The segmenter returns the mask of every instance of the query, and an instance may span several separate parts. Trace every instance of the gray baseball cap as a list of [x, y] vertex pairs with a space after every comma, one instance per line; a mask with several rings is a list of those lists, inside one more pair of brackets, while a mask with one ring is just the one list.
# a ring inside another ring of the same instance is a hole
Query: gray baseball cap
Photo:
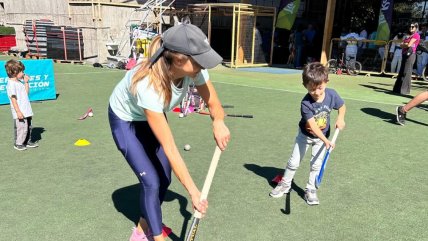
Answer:
[[170, 28], [163, 33], [161, 37], [163, 42], [162, 45], [151, 58], [150, 61], [154, 64], [158, 59], [161, 55], [165, 49], [184, 54], [190, 56], [203, 68], [208, 69], [213, 68], [222, 62], [223, 58], [215, 51], [211, 47], [205, 34], [196, 26], [191, 24], [185, 23], [180, 24]]

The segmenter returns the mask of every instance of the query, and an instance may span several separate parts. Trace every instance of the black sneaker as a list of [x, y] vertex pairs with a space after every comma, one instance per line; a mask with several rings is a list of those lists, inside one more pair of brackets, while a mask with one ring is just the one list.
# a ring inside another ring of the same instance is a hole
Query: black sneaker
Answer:
[[402, 109], [402, 106], [398, 106], [397, 108], [396, 106], [396, 119], [398, 124], [403, 125], [405, 124], [406, 114]]
[[40, 146], [36, 143], [34, 142], [28, 142], [26, 145], [27, 148], [36, 148]]
[[19, 151], [24, 151], [28, 149], [23, 145], [14, 145], [14, 148]]

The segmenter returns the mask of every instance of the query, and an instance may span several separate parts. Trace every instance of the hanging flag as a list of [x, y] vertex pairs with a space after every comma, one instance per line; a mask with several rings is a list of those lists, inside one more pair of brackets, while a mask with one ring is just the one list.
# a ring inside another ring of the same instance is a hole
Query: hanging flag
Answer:
[[393, 0], [381, 0], [381, 5], [378, 24], [377, 32], [377, 36], [376, 40], [381, 40], [388, 41], [390, 38], [390, 31], [392, 20], [393, 4]]
[[276, 27], [291, 30], [291, 29], [293, 25], [300, 5], [300, 0], [282, 0], [280, 4], [279, 11], [277, 19]]

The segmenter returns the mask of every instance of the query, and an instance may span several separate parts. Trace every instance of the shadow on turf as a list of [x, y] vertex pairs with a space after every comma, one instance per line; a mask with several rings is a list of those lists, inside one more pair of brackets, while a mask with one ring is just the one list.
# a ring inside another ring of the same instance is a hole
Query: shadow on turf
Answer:
[[[266, 180], [273, 189], [276, 185], [276, 183], [273, 183], [272, 180], [275, 176], [284, 174], [284, 169], [277, 168], [273, 167], [264, 167], [254, 164], [244, 164], [244, 167], [249, 170], [258, 175], [266, 179]], [[292, 184], [291, 189], [297, 193], [302, 199], [304, 199], [305, 191], [301, 188], [293, 181]]]
[[428, 104], [421, 104], [417, 106], [415, 107], [422, 110], [428, 111]]
[[[412, 80], [412, 85], [417, 88], [423, 87], [424, 86], [428, 86], [428, 82], [422, 81], [420, 81]], [[391, 88], [394, 85], [389, 84], [389, 83], [373, 82], [367, 82], [370, 84], [380, 85], [383, 86], [387, 86]]]
[[[140, 210], [139, 205], [139, 197], [140, 189], [139, 184], [133, 185], [121, 188], [113, 192], [112, 197], [113, 202], [116, 209], [130, 220], [136, 224], [138, 223]], [[169, 235], [169, 238], [174, 241], [179, 241], [185, 239], [186, 232], [188, 224], [192, 216], [192, 214], [186, 210], [188, 203], [186, 198], [172, 191], [168, 190], [166, 194], [165, 201], [170, 202], [176, 200], [178, 200], [180, 207], [180, 212], [184, 219], [181, 231], [178, 237], [177, 234], [173, 232]]]
[[37, 142], [41, 140], [42, 139], [42, 135], [41, 134], [46, 131], [45, 130], [43, 127], [33, 127], [31, 133], [31, 139], [33, 142]]
[[[382, 119], [386, 122], [390, 122], [388, 123], [399, 125], [396, 121], [396, 117], [395, 113], [391, 113], [375, 108], [362, 108], [361, 111], [365, 113], [373, 116], [378, 117]], [[428, 126], [428, 124], [414, 120], [407, 118], [406, 117], [406, 121], [409, 122], [413, 122], [413, 123], [425, 126]]]
[[373, 90], [378, 92], [382, 92], [386, 94], [392, 95], [405, 97], [411, 99], [414, 97], [410, 95], [404, 95], [397, 93], [393, 92], [392, 89], [381, 88], [373, 85], [361, 84], [360, 85], [360, 86], [373, 89]]
[[[369, 82], [369, 84], [360, 84], [360, 86], [372, 89], [375, 91], [380, 92], [382, 92], [386, 94], [392, 95], [405, 97], [411, 99], [415, 96], [409, 95], [405, 95], [393, 92], [392, 89], [393, 85], [389, 84], [381, 83]], [[412, 89], [418, 89], [425, 90], [428, 84], [428, 83], [424, 82], [414, 81], [413, 79], [411, 86]], [[390, 88], [382, 88], [377, 86], [387, 86]], [[374, 85], [369, 85], [372, 84]]]

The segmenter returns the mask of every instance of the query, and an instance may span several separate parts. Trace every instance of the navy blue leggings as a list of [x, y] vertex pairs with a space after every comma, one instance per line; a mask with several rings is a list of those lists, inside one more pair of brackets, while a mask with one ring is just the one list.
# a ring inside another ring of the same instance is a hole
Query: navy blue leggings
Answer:
[[161, 205], [164, 199], [167, 189], [171, 182], [171, 167], [162, 147], [154, 135], [147, 121], [125, 121], [119, 118], [109, 106], [108, 112], [109, 114], [109, 120], [112, 133], [115, 143], [138, 178], [141, 187], [140, 196], [140, 207], [141, 215], [147, 222], [150, 229], [155, 236], [162, 234], [162, 220]]

